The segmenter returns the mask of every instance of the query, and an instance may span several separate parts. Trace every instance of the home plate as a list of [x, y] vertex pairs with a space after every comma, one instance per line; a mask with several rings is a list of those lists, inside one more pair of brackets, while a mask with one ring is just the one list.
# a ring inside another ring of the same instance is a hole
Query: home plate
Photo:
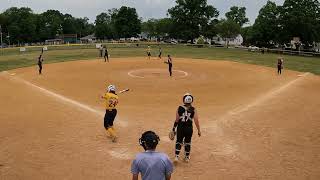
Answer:
[[13, 76], [17, 74], [16, 73], [12, 73], [9, 75]]

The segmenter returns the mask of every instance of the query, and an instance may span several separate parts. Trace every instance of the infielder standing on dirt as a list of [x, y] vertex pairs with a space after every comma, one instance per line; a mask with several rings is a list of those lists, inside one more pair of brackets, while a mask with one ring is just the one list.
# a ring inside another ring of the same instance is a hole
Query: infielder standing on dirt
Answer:
[[194, 121], [198, 131], [198, 135], [200, 138], [201, 134], [200, 127], [199, 123], [198, 116], [196, 109], [192, 106], [193, 100], [193, 96], [188, 93], [183, 96], [183, 105], [178, 107], [176, 114], [176, 119], [172, 130], [171, 135], [173, 134], [174, 135], [170, 137], [173, 141], [175, 133], [177, 136], [175, 150], [175, 157], [174, 162], [177, 163], [179, 159], [179, 155], [181, 150], [182, 145], [184, 145], [185, 155], [185, 159], [184, 157], [185, 162], [189, 162], [190, 158], [191, 145], [191, 141], [193, 133], [193, 121]]
[[159, 47], [159, 53], [158, 57], [161, 61], [162, 57], [162, 49], [163, 48]]
[[112, 139], [113, 142], [116, 142], [117, 138], [114, 127], [113, 126], [114, 121], [117, 114], [117, 112], [116, 105], [117, 107], [119, 97], [118, 96], [116, 93], [116, 89], [115, 85], [109, 85], [107, 89], [107, 93], [100, 97], [105, 100], [105, 106], [106, 110], [104, 118], [104, 126], [106, 130], [109, 134]]
[[163, 62], [167, 64], [168, 64], [168, 68], [170, 76], [172, 76], [172, 69], [173, 63], [172, 59], [170, 55], [168, 55], [168, 60]]
[[151, 49], [149, 45], [148, 46], [147, 50], [147, 54], [149, 61], [151, 58]]
[[283, 64], [283, 58], [280, 58], [279, 56], [277, 66], [278, 70], [278, 74], [282, 75], [280, 74], [282, 74]]
[[139, 140], [139, 144], [144, 148], [145, 152], [139, 153], [136, 157], [132, 163], [131, 168], [131, 172], [133, 175], [133, 180], [138, 180], [139, 173], [141, 174], [142, 178], [142, 180], [170, 180], [172, 172], [173, 172], [173, 165], [169, 158], [166, 154], [162, 153], [156, 151], [156, 148], [160, 140], [158, 135], [155, 132], [151, 131], [147, 131], [145, 132], [144, 132]]
[[104, 46], [104, 58], [105, 62], [108, 61], [109, 63], [109, 57], [108, 50], [106, 46]]
[[42, 64], [44, 60], [43, 61], [42, 54], [40, 54], [40, 56], [38, 58], [38, 63], [37, 63], [39, 67], [39, 75], [43, 74], [42, 73]]

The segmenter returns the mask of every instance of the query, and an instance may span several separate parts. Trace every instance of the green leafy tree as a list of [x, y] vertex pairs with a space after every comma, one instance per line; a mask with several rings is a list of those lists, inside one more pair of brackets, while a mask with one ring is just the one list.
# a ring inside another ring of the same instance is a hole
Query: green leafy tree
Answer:
[[218, 33], [217, 27], [216, 27], [219, 22], [216, 18], [215, 20], [211, 21], [208, 25], [203, 27], [202, 32], [203, 36], [208, 37], [206, 38], [211, 38], [215, 37]]
[[171, 36], [169, 35], [172, 34], [173, 31], [175, 31], [174, 26], [172, 22], [172, 19], [170, 18], [161, 18], [163, 19], [159, 19], [156, 26], [156, 30], [159, 37]]
[[116, 33], [116, 36], [120, 38], [124, 38], [137, 37], [138, 35], [141, 31], [141, 21], [139, 18], [135, 8], [125, 7], [127, 6], [122, 6], [119, 10], [112, 14], [112, 20], [114, 24], [114, 28]]
[[101, 13], [96, 17], [95, 24], [95, 33], [97, 38], [102, 39], [106, 39], [111, 38], [113, 37], [112, 28], [111, 29], [112, 24], [111, 15], [107, 13]]
[[260, 46], [269, 47], [274, 43], [275, 43], [279, 42], [280, 24], [279, 19], [280, 13], [279, 8], [274, 2], [268, 1], [266, 5], [265, 5], [260, 9], [258, 17], [256, 19], [254, 24], [252, 28], [252, 40], [256, 45]]
[[300, 37], [301, 41], [306, 44], [311, 44], [315, 41], [320, 41], [320, 33], [319, 29], [320, 19], [320, 5], [318, 0], [285, 0], [280, 12], [281, 30], [282, 31], [281, 36], [283, 42], [289, 42], [294, 37]]
[[46, 40], [47, 39], [51, 39], [56, 38], [57, 35], [62, 34], [63, 34], [63, 26], [64, 18], [63, 14], [56, 10], [49, 10], [41, 14], [40, 15], [38, 24], [39, 28], [38, 26], [39, 35], [42, 41]]
[[90, 23], [89, 24], [89, 19], [86, 17], [82, 18], [76, 18], [75, 21], [76, 26], [75, 24], [77, 30], [76, 32], [78, 35], [78, 37], [83, 37], [94, 33], [94, 25]]
[[142, 32], [144, 32], [148, 33], [149, 37], [154, 37], [161, 38], [169, 35], [173, 31], [172, 27], [172, 22], [170, 18], [163, 18], [161, 19], [150, 19], [147, 21], [142, 23]]
[[158, 20], [156, 19], [149, 19], [148, 21], [144, 22], [141, 24], [141, 28], [142, 32], [143, 32], [147, 33], [149, 38], [159, 35], [157, 33], [157, 26]]
[[253, 40], [253, 26], [249, 26], [241, 28], [240, 33], [242, 35], [243, 39], [243, 45], [249, 46], [247, 45], [255, 44], [255, 42]]
[[229, 45], [229, 40], [236, 37], [240, 32], [240, 25], [237, 23], [231, 20], [227, 20], [223, 19], [217, 24], [217, 27], [219, 34], [222, 38], [225, 38], [227, 43], [227, 48]]
[[78, 29], [77, 30], [76, 17], [75, 19], [72, 15], [68, 14], [66, 14], [64, 15], [63, 16], [62, 29], [64, 34], [76, 34]]
[[204, 29], [208, 29], [207, 27], [213, 20], [217, 18], [219, 14], [218, 10], [211, 5], [207, 5], [207, 0], [176, 0], [176, 6], [175, 6], [168, 10], [168, 12], [172, 19], [175, 30], [172, 35], [173, 36], [182, 39], [188, 40], [192, 40], [200, 36]]
[[6, 27], [8, 32], [9, 32], [13, 43], [23, 43], [32, 42], [34, 38], [35, 39], [37, 34], [36, 31], [36, 21], [37, 19], [35, 14], [33, 14], [32, 10], [29, 8], [22, 7], [22, 8], [13, 7], [8, 9], [3, 13], [4, 19], [6, 19], [7, 23]]
[[245, 23], [249, 22], [249, 20], [246, 16], [246, 8], [244, 7], [240, 7], [234, 6], [230, 8], [230, 11], [225, 14], [226, 18], [229, 20], [231, 20], [237, 23], [242, 27]]

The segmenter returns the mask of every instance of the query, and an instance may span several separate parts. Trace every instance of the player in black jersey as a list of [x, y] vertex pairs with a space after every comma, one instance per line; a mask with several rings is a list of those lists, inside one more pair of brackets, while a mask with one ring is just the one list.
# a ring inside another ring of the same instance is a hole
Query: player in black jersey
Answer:
[[193, 131], [193, 121], [194, 121], [198, 131], [198, 135], [200, 138], [201, 134], [200, 127], [199, 123], [198, 116], [196, 109], [192, 105], [193, 100], [193, 96], [188, 93], [183, 96], [183, 105], [178, 107], [178, 109], [176, 113], [176, 119], [174, 123], [173, 130], [173, 132], [177, 135], [175, 151], [175, 157], [174, 161], [176, 162], [179, 160], [179, 156], [181, 149], [182, 145], [184, 145], [185, 149], [185, 156], [184, 160], [189, 163], [190, 157], [191, 146], [191, 142]]
[[172, 68], [173, 64], [172, 59], [170, 55], [168, 55], [168, 60], [163, 62], [166, 64], [168, 64], [168, 68], [170, 77], [172, 77]]
[[40, 56], [38, 58], [38, 63], [37, 63], [39, 67], [39, 75], [43, 74], [42, 73], [42, 65], [44, 60], [43, 59], [42, 54], [40, 54]]
[[282, 74], [283, 64], [283, 59], [282, 58], [278, 58], [277, 69], [278, 67], [278, 74], [282, 75], [280, 74]]

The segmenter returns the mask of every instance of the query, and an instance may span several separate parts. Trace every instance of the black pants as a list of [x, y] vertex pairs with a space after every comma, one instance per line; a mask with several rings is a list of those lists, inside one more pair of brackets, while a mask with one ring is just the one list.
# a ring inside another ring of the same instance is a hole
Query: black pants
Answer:
[[193, 131], [193, 127], [191, 126], [178, 126], [177, 129], [177, 133], [176, 148], [175, 152], [176, 156], [178, 156], [181, 150], [182, 145], [184, 145], [185, 149], [185, 155], [188, 156], [190, 155], [191, 147], [191, 142]]
[[42, 64], [38, 64], [39, 68], [39, 74], [42, 74]]
[[104, 55], [105, 63], [107, 59], [109, 62], [109, 55], [107, 54]]
[[281, 74], [282, 72], [282, 67], [280, 66], [278, 66], [278, 74]]
[[107, 130], [110, 126], [111, 128], [113, 125], [114, 120], [117, 114], [117, 110], [115, 109], [111, 109], [113, 110], [106, 110], [106, 112], [104, 118], [104, 126]]
[[169, 64], [169, 71], [171, 77], [172, 75], [172, 65]]

